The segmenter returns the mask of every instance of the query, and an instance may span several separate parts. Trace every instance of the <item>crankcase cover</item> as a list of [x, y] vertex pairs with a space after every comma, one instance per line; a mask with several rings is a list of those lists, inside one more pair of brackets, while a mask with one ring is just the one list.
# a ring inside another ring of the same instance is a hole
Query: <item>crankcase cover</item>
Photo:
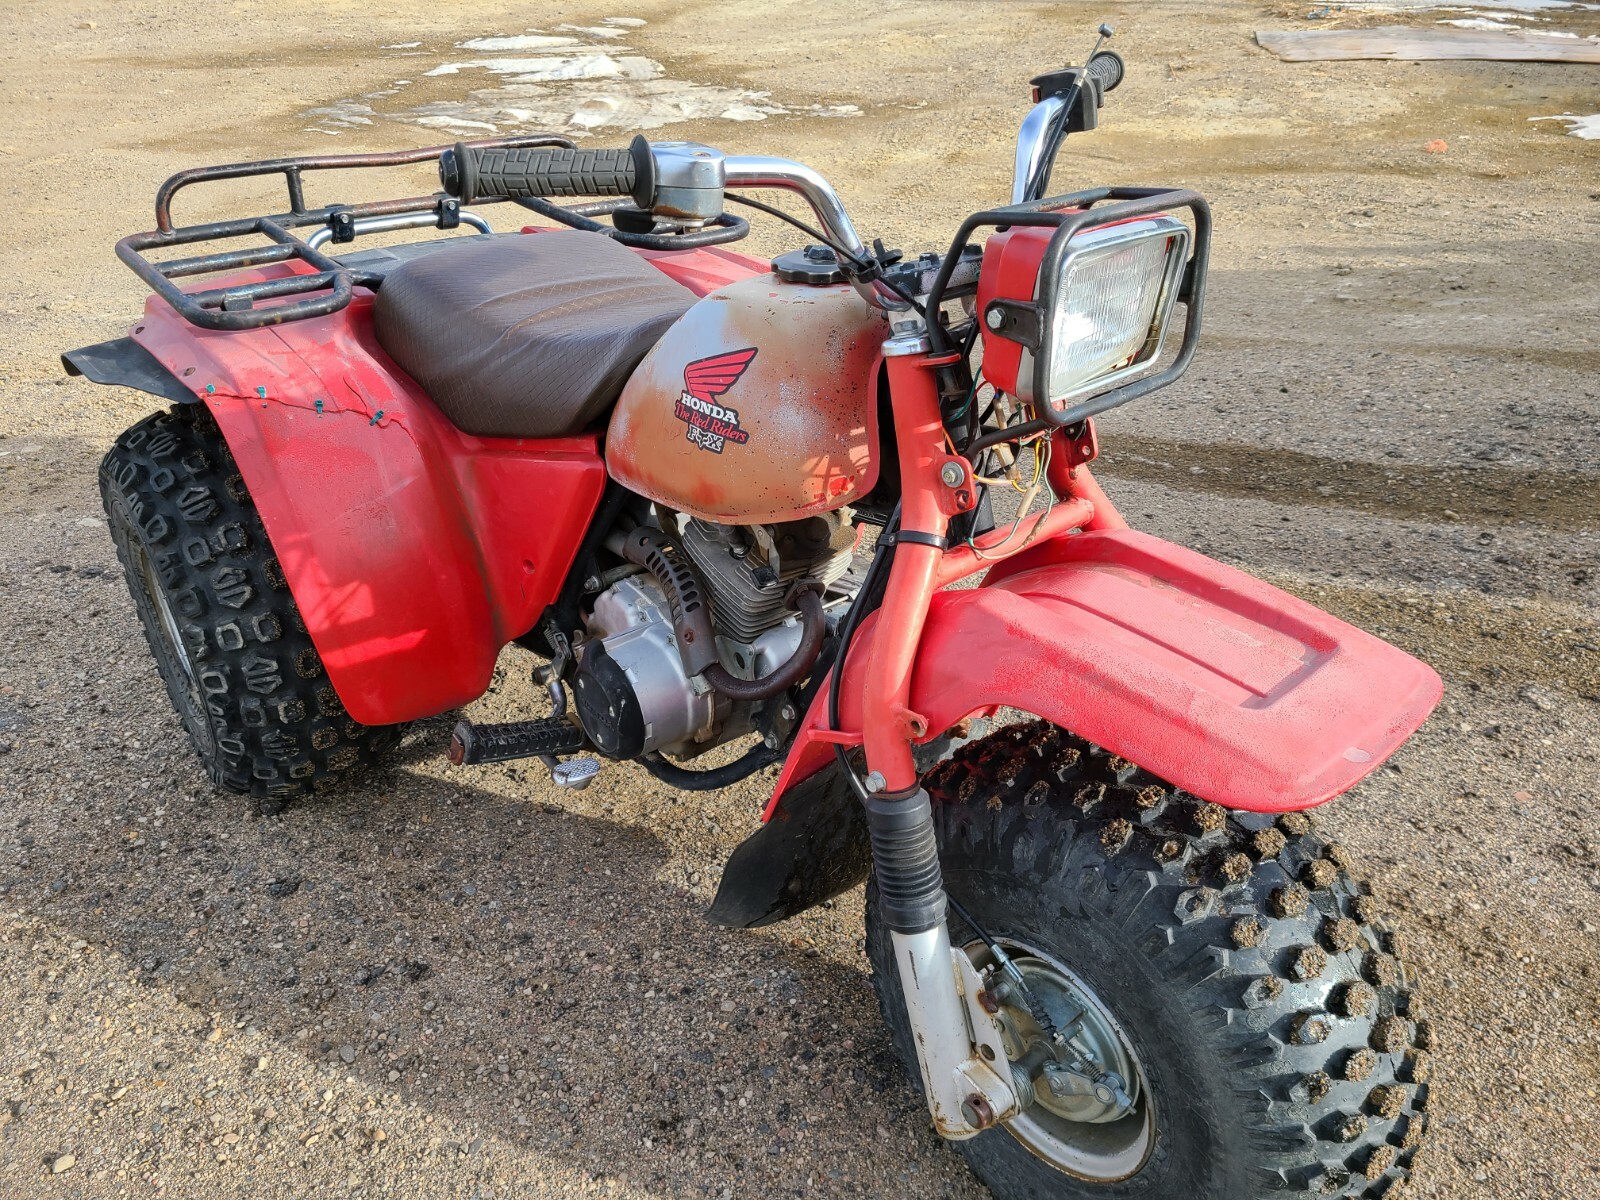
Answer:
[[705, 296], [672, 325], [631, 376], [613, 412], [605, 445], [609, 475], [628, 489], [675, 509], [712, 522], [739, 524], [786, 522], [844, 506], [872, 489], [878, 474], [876, 380], [887, 321], [848, 285], [820, 286], [790, 283], [767, 274], [741, 280]]

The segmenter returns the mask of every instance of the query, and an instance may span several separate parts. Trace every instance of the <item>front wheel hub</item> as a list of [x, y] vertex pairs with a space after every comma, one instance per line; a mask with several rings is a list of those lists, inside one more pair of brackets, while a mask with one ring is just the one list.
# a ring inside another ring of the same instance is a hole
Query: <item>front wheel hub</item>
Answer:
[[[1061, 963], [1038, 949], [1000, 939], [1033, 997], [1062, 1036], [1071, 1038], [1087, 1063], [1074, 1064], [1074, 1052], [1062, 1046], [1037, 1074], [1033, 1086], [1033, 1102], [1006, 1123], [1005, 1128], [1032, 1153], [1059, 1169], [1083, 1179], [1105, 1183], [1126, 1178], [1140, 1170], [1155, 1142], [1155, 1107], [1137, 1055], [1120, 1023], [1085, 982]], [[1023, 997], [1003, 988], [997, 1017], [1007, 1058], [1015, 1063], [1027, 1056], [1031, 1048], [1050, 1041]], [[994, 966], [993, 957], [981, 941], [964, 948], [981, 971]]]

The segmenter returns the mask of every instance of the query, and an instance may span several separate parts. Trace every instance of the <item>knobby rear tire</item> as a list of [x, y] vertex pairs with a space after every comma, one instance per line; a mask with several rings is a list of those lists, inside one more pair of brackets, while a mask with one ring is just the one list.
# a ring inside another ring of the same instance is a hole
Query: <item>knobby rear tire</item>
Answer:
[[[927, 775], [947, 887], [992, 936], [1043, 949], [1084, 980], [1128, 1030], [1156, 1107], [1156, 1142], [1142, 1168], [1116, 1183], [1086, 1182], [1047, 1164], [1001, 1127], [954, 1145], [999, 1200], [1266, 1200], [1287, 1195], [1382, 1197], [1409, 1175], [1425, 1127], [1431, 1034], [1368, 891], [1347, 874], [1348, 852], [1316, 835], [1303, 813], [1271, 817], [1233, 813], [1189, 797], [1127, 762], [1043, 722], [1011, 726], [964, 748]], [[914, 1080], [918, 1070], [888, 934], [877, 914], [876, 888], [868, 883], [867, 947], [890, 1036]], [[951, 939], [958, 947], [976, 938], [951, 912]]]
[[208, 409], [196, 404], [154, 414], [122, 433], [103, 460], [98, 474], [111, 533], [145, 634], [170, 699], [214, 785], [253, 798], [264, 815], [279, 812], [286, 803], [378, 761], [399, 742], [403, 726], [365, 726], [348, 716], [325, 672], [238, 468]]

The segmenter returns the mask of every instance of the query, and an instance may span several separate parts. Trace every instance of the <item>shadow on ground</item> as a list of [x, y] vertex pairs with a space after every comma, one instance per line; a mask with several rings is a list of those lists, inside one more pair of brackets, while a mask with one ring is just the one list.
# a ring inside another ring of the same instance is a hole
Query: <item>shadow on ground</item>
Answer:
[[[354, 792], [317, 799], [278, 819], [241, 821], [239, 800], [208, 795], [153, 803], [143, 795], [87, 797], [52, 830], [19, 829], [23, 854], [3, 880], [11, 901], [72, 935], [110, 948], [137, 967], [144, 983], [171, 990], [195, 1011], [197, 1028], [247, 1022], [293, 1051], [499, 1138], [556, 1155], [598, 1178], [614, 1176], [676, 1192], [675, 1171], [693, 1174], [693, 1194], [719, 1177], [739, 1195], [792, 1189], [784, 1154], [829, 1109], [823, 1124], [924, 1126], [919, 1103], [885, 1046], [866, 975], [764, 936], [718, 930], [702, 921], [703, 898], [657, 881], [666, 856], [658, 839], [638, 829], [393, 769]], [[618, 1124], [636, 1133], [637, 1155], [616, 1156]]]

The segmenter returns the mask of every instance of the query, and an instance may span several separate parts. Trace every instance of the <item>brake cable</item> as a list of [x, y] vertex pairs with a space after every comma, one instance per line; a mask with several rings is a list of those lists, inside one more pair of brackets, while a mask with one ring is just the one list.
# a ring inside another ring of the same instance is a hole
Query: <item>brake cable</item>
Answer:
[[969, 911], [947, 890], [946, 897], [949, 904], [985, 945], [1000, 971], [1004, 974], [1024, 1000], [1033, 1019], [1053, 1042], [1058, 1041], [1059, 1035], [1053, 1020], [1042, 1004], [1034, 995], [1014, 962], [994, 938], [978, 924]]
[[[725, 193], [724, 199], [761, 211], [786, 222], [799, 229], [820, 244], [826, 246], [840, 258], [863, 270], [871, 268], [877, 271], [876, 279], [925, 318], [926, 312], [924, 306], [902, 288], [882, 275], [881, 265], [871, 260], [864, 259], [844, 249], [820, 231], [779, 208], [751, 198], [730, 193]], [[882, 246], [879, 241], [878, 246], [881, 252]]]

